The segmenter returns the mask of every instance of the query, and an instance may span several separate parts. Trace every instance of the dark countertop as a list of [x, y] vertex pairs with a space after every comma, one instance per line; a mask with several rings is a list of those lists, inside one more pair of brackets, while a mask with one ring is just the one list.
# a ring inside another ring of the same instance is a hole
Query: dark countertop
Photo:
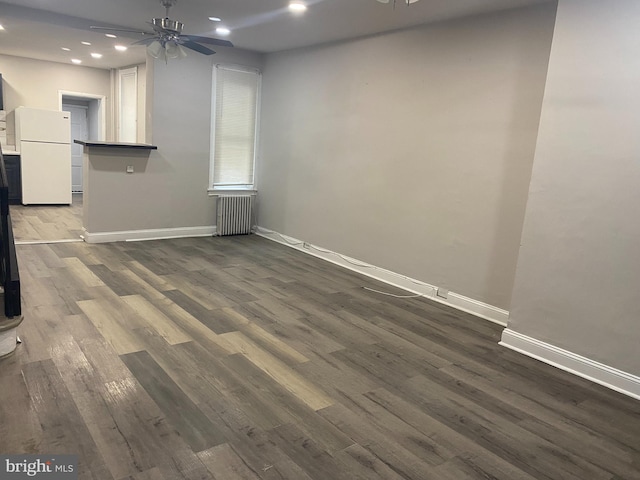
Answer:
[[134, 143], [109, 142], [97, 141], [90, 141], [74, 140], [74, 143], [82, 145], [86, 147], [115, 148], [113, 149], [127, 149], [150, 150], [157, 150], [158, 147], [154, 145]]

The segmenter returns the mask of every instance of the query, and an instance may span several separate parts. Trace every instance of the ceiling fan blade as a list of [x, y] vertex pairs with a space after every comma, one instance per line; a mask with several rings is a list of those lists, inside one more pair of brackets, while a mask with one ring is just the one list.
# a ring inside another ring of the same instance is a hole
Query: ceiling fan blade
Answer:
[[183, 46], [190, 49], [203, 54], [206, 55], [211, 55], [216, 53], [215, 51], [201, 45], [192, 41], [188, 40], [185, 41], [181, 39], [179, 43]]
[[180, 37], [192, 42], [196, 42], [202, 44], [215, 45], [220, 46], [231, 47], [235, 46], [230, 41], [207, 37], [192, 35], [181, 35]]
[[149, 36], [147, 37], [132, 43], [131, 45], [145, 45], [147, 46], [157, 40], [157, 36]]
[[145, 35], [153, 35], [156, 33], [132, 29], [118, 28], [105, 27], [97, 26], [90, 26], [89, 28], [93, 30], [102, 30], [106, 31], [123, 32], [140, 34]]

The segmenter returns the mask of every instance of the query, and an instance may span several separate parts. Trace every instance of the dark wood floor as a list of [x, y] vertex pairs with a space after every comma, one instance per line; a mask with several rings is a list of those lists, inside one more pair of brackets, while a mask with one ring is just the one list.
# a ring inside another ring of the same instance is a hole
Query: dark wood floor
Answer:
[[290, 479], [294, 480], [413, 479], [462, 480], [467, 479], [640, 480], [640, 403], [498, 346], [501, 327], [422, 299], [398, 299], [367, 292], [363, 285], [390, 291], [389, 287], [257, 236], [170, 240], [102, 245], [71, 243], [18, 246], [25, 318], [19, 332], [24, 341], [13, 356], [0, 362], [0, 453], [78, 453], [81, 479]]

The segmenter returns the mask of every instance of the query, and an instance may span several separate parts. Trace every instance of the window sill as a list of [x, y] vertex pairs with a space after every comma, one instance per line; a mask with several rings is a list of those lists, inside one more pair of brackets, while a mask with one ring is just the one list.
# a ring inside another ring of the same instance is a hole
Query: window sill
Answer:
[[257, 195], [257, 189], [241, 189], [217, 188], [215, 189], [208, 189], [208, 196], [231, 195]]

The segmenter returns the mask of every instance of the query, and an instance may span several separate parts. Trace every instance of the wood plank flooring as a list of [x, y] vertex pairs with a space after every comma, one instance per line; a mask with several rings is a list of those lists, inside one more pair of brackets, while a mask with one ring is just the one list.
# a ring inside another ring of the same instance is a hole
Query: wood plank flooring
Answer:
[[364, 286], [392, 292], [393, 288], [256, 236], [102, 244], [65, 243], [18, 246], [25, 320], [19, 331], [23, 341], [15, 354], [0, 362], [0, 453], [78, 453], [80, 479], [131, 480], [205, 479], [228, 480], [290, 479], [295, 480], [464, 480], [469, 479], [640, 480], [640, 403], [498, 346], [501, 327], [426, 300], [391, 298], [364, 290]]
[[79, 240], [82, 233], [82, 219], [83, 199], [82, 194], [72, 194], [72, 206], [62, 205], [11, 205], [10, 210], [13, 226], [15, 242], [59, 241], [64, 240]]

